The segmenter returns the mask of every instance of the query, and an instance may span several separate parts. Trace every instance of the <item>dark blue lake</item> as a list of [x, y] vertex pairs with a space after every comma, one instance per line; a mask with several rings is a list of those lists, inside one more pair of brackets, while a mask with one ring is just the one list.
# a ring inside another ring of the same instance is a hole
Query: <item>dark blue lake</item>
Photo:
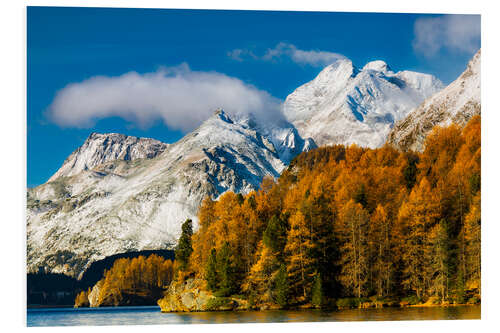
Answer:
[[159, 307], [155, 306], [148, 307], [118, 307], [96, 308], [81, 308], [77, 309], [69, 308], [27, 309], [27, 326], [68, 326], [91, 325], [153, 325], [176, 324], [249, 323], [292, 322], [325, 322], [348, 321], [383, 321], [406, 320], [446, 320], [469, 319], [481, 319], [481, 306], [473, 306], [441, 307], [363, 309], [343, 310], [326, 312], [319, 310], [287, 311], [278, 310], [266, 311], [220, 312], [172, 313], [161, 313]]

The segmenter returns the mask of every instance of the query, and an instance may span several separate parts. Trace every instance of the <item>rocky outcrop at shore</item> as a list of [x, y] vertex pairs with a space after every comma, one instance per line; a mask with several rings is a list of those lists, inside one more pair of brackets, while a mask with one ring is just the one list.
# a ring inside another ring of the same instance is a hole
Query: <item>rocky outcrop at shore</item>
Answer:
[[103, 283], [102, 281], [98, 281], [91, 290], [92, 291], [88, 294], [88, 298], [90, 307], [99, 307], [100, 303], [99, 300], [100, 288], [101, 288]]
[[248, 301], [233, 297], [220, 297], [216, 296], [210, 292], [205, 290], [205, 283], [203, 280], [190, 278], [183, 282], [173, 282], [166, 292], [164, 297], [157, 302], [161, 309], [162, 312], [185, 312], [208, 311], [218, 311], [241, 310], [245, 310], [249, 309]]

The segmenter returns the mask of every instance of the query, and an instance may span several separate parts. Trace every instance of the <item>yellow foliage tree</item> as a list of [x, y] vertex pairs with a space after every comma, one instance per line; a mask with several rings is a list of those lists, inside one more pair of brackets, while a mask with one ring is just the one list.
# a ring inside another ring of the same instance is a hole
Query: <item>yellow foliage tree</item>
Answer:
[[404, 249], [402, 255], [404, 266], [403, 272], [404, 276], [403, 284], [410, 290], [414, 291], [417, 297], [421, 299], [424, 295], [429, 282], [429, 277], [426, 273], [426, 266], [429, 260], [426, 256], [427, 250], [426, 234], [436, 223], [439, 216], [438, 207], [429, 182], [424, 176], [417, 186], [414, 187], [408, 199], [401, 207], [398, 218], [399, 222], [405, 226], [406, 243], [401, 245]]
[[340, 281], [348, 293], [357, 297], [367, 296], [367, 286], [369, 271], [369, 254], [368, 243], [369, 215], [360, 203], [356, 203], [352, 199], [340, 210], [340, 217], [341, 225], [337, 228], [337, 232], [340, 238], [340, 249], [341, 255], [340, 264], [342, 268], [339, 278]]
[[314, 262], [310, 255], [313, 245], [311, 241], [310, 229], [306, 222], [305, 216], [299, 210], [289, 218], [290, 230], [287, 239], [287, 243], [285, 247], [285, 251], [287, 258], [287, 270], [292, 296], [298, 301], [303, 301], [307, 300], [312, 286], [314, 271]]

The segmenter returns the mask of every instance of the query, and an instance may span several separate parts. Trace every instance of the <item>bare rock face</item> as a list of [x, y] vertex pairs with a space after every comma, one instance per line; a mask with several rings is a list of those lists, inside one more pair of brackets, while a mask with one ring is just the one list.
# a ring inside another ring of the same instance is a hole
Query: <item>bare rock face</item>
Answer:
[[205, 290], [205, 282], [200, 279], [192, 279], [192, 278], [182, 282], [173, 282], [165, 293], [165, 296], [158, 301], [158, 304], [161, 308], [161, 312], [185, 312], [208, 311], [248, 310], [250, 307], [248, 301], [232, 297], [216, 297], [210, 292]]
[[425, 138], [430, 131], [436, 126], [447, 126], [453, 123], [463, 126], [475, 115], [481, 115], [481, 51], [479, 50], [469, 62], [466, 69], [457, 79], [444, 89], [427, 99], [404, 119], [397, 123], [388, 135], [388, 143], [404, 151], [412, 150], [415, 151], [423, 151]]
[[258, 189], [264, 176], [278, 177], [291, 157], [312, 147], [313, 143], [303, 139], [290, 128], [269, 129], [266, 136], [256, 127], [244, 121], [234, 121], [223, 110], [218, 110], [215, 114], [196, 129], [174, 144], [166, 145], [147, 139], [140, 139], [112, 134], [101, 135], [93, 134], [67, 160], [52, 180], [28, 191], [27, 206], [27, 257], [28, 271], [37, 271], [39, 267], [46, 267], [50, 272], [62, 273], [79, 278], [91, 263], [117, 253], [146, 250], [171, 248], [176, 244], [182, 223], [188, 218], [192, 218], [196, 228], [198, 207], [206, 196], [216, 199], [226, 191], [245, 194]]
[[92, 288], [91, 291], [88, 295], [88, 299], [89, 301], [90, 307], [99, 307], [100, 303], [99, 296], [103, 281], [99, 280]]
[[205, 291], [201, 290], [204, 281], [198, 280], [190, 279], [183, 283], [174, 282], [170, 285], [163, 298], [158, 301], [158, 304], [161, 308], [162, 312], [181, 312], [204, 311], [210, 299], [214, 299], [216, 297]]
[[393, 72], [391, 68], [383, 61], [378, 60], [370, 62], [360, 69], [354, 66], [350, 60], [344, 59], [336, 62], [323, 69], [315, 79], [301, 86], [286, 98], [283, 109], [286, 119], [295, 126], [301, 136], [305, 138], [311, 138], [319, 145], [345, 144], [346, 145], [355, 144], [366, 147], [374, 148], [382, 146], [386, 141], [387, 135], [395, 122], [404, 118], [425, 99], [443, 88], [442, 83], [432, 75], [408, 71]]

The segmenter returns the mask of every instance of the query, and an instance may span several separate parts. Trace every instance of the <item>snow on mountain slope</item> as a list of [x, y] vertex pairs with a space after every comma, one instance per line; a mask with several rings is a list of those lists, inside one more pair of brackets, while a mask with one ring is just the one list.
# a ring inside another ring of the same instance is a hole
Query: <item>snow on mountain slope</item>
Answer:
[[394, 73], [386, 63], [380, 60], [369, 62], [360, 70], [354, 66], [350, 60], [342, 59], [324, 68], [316, 78], [300, 87], [287, 97], [284, 106], [284, 113], [287, 120], [295, 126], [302, 137], [310, 137], [319, 145], [344, 144], [356, 144], [368, 147], [378, 147], [384, 144], [387, 136], [393, 124], [404, 117], [427, 97], [442, 89], [443, 85], [438, 79], [431, 75], [407, 71]]
[[434, 126], [447, 126], [452, 122], [462, 126], [471, 118], [475, 115], [481, 113], [481, 51], [479, 50], [469, 62], [465, 71], [454, 81], [444, 89], [427, 99], [415, 110], [410, 113], [408, 117], [395, 124], [388, 137], [388, 142], [392, 145], [406, 151], [407, 150], [423, 151], [424, 147], [424, 141], [427, 134], [431, 131]]
[[[216, 198], [227, 190], [243, 193], [258, 189], [263, 177], [267, 175], [277, 177], [285, 166], [279, 155], [290, 156], [313, 145], [311, 141], [303, 140], [290, 129], [274, 128], [275, 137], [271, 140], [264, 136], [246, 121], [234, 122], [223, 110], [219, 110], [195, 130], [176, 143], [167, 146], [162, 153], [151, 159], [115, 159], [123, 155], [114, 149], [104, 149], [102, 138], [109, 135], [91, 135], [65, 164], [69, 163], [78, 156], [98, 156], [104, 162], [91, 169], [89, 164], [78, 173], [73, 169], [61, 174], [52, 181], [28, 191], [27, 229], [28, 251], [28, 271], [35, 271], [43, 265], [53, 272], [61, 272], [78, 277], [91, 262], [118, 253], [137, 250], [171, 247], [176, 243], [182, 222], [191, 217], [196, 222], [196, 214], [200, 203], [206, 195]], [[280, 151], [275, 148], [273, 140], [277, 143]], [[91, 157], [85, 161], [95, 161]]]
[[277, 127], [271, 130], [269, 135], [270, 139], [273, 143], [276, 148], [281, 160], [287, 165], [290, 163], [293, 158], [302, 152], [317, 148], [317, 146], [313, 139], [309, 138], [304, 139], [299, 135], [297, 130], [292, 126], [285, 127]]
[[168, 145], [157, 140], [146, 138], [139, 138], [116, 133], [104, 134], [92, 133], [82, 145], [67, 158], [63, 165], [48, 181], [52, 181], [60, 177], [76, 175], [82, 171], [92, 169], [96, 166], [112, 160], [131, 160], [156, 157], [166, 149]]
[[252, 115], [248, 115], [238, 119], [234, 116], [237, 122], [243, 125], [254, 129], [270, 140], [275, 148], [280, 159], [286, 165], [288, 165], [294, 157], [304, 151], [308, 151], [318, 147], [312, 138], [302, 138], [295, 127], [290, 123], [284, 119], [278, 119], [271, 122], [267, 122], [257, 118]]

